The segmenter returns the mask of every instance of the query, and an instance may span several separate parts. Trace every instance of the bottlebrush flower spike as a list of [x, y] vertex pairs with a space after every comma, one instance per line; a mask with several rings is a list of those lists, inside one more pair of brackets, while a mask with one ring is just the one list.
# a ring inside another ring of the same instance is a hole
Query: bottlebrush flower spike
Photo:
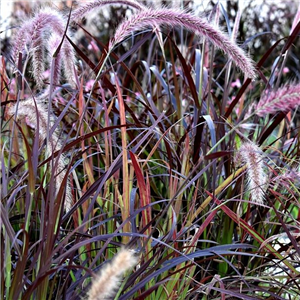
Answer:
[[88, 300], [96, 300], [109, 299], [114, 296], [116, 289], [118, 289], [120, 285], [120, 281], [124, 273], [128, 270], [134, 267], [137, 263], [138, 259], [135, 253], [131, 250], [124, 248], [123, 247], [116, 255], [113, 259], [111, 263], [104, 266], [99, 275], [93, 282], [90, 290], [88, 294], [89, 295]]
[[210, 24], [205, 20], [198, 17], [190, 13], [176, 9], [169, 9], [165, 8], [159, 9], [151, 9], [147, 8], [142, 10], [138, 13], [133, 15], [127, 20], [126, 20], [119, 25], [115, 33], [114, 38], [110, 41], [109, 48], [111, 49], [118, 43], [122, 41], [134, 31], [142, 30], [150, 26], [155, 28], [162, 25], [181, 26], [190, 31], [195, 32], [198, 36], [203, 36], [212, 42], [216, 46], [225, 52], [240, 69], [244, 72], [246, 76], [253, 79], [256, 77], [255, 73], [254, 62], [248, 57], [244, 51], [240, 48], [227, 36], [217, 28]]
[[300, 84], [290, 84], [292, 85], [287, 85], [277, 90], [273, 91], [266, 91], [258, 103], [256, 107], [256, 114], [262, 118], [268, 114], [274, 114], [278, 112], [287, 112], [295, 108], [300, 105]]
[[[29, 53], [32, 57], [33, 76], [39, 88], [43, 86], [43, 78], [42, 74], [45, 67], [44, 53], [46, 48], [49, 52], [53, 53], [53, 49], [50, 48], [51, 44], [48, 43], [48, 40], [51, 35], [54, 35], [56, 39], [58, 38], [62, 39], [66, 28], [66, 21], [62, 15], [57, 11], [48, 7], [41, 10], [35, 16], [24, 23], [18, 31], [14, 39], [12, 51], [12, 55], [16, 63], [17, 63], [20, 52], [26, 54], [25, 49], [28, 49]], [[75, 80], [74, 68], [75, 64], [75, 57], [73, 49], [68, 41], [64, 39], [61, 50], [61, 58], [66, 76], [70, 83], [74, 85], [76, 81]]]
[[251, 195], [252, 201], [262, 205], [264, 201], [264, 191], [267, 182], [265, 173], [263, 167], [263, 157], [262, 152], [259, 147], [254, 144], [249, 142], [242, 145], [236, 154], [235, 159], [236, 164], [246, 164], [247, 168], [248, 188]]
[[134, 8], [140, 10], [144, 8], [145, 8], [145, 6], [133, 0], [98, 0], [96, 1], [91, 1], [85, 4], [80, 6], [72, 12], [70, 20], [76, 22], [83, 18], [86, 15], [92, 11], [101, 7], [105, 5], [110, 5], [117, 4], [126, 5]]
[[[18, 107], [14, 105], [9, 108], [7, 112], [8, 116], [15, 116], [17, 120], [21, 120], [25, 119], [37, 130], [37, 117], [39, 121], [39, 138], [42, 143], [47, 137], [47, 133], [54, 124], [53, 118], [50, 118], [50, 123], [48, 127], [48, 110], [43, 102], [45, 96], [41, 96], [35, 100], [32, 98], [22, 101], [20, 101]], [[55, 175], [55, 188], [57, 194], [66, 175], [66, 162], [67, 160], [64, 154], [62, 154], [58, 157], [58, 161], [53, 163], [56, 165]], [[46, 156], [49, 157], [55, 152], [60, 150], [62, 147], [59, 136], [59, 132], [56, 128], [53, 133], [49, 138], [49, 142], [46, 147]], [[65, 207], [66, 211], [70, 210], [72, 203], [72, 195], [69, 181], [67, 181], [66, 190], [66, 194]]]

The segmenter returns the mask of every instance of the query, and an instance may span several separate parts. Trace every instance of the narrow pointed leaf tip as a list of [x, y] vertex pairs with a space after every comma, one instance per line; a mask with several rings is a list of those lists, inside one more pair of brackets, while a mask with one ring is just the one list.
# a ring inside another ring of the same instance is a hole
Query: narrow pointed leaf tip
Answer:
[[206, 38], [216, 46], [225, 52], [234, 63], [244, 72], [246, 76], [252, 79], [256, 78], [256, 73], [254, 63], [240, 47], [239, 47], [226, 35], [217, 28], [212, 25], [205, 20], [187, 12], [176, 9], [169, 9], [165, 8], [161, 9], [153, 9], [145, 8], [138, 13], [133, 15], [119, 25], [115, 33], [114, 37], [110, 42], [110, 49], [112, 49], [116, 44], [121, 42], [134, 31], [142, 30], [148, 27], [152, 27], [157, 28], [157, 26], [165, 25], [174, 26], [181, 26], [190, 31], [194, 32], [199, 36], [203, 36]]

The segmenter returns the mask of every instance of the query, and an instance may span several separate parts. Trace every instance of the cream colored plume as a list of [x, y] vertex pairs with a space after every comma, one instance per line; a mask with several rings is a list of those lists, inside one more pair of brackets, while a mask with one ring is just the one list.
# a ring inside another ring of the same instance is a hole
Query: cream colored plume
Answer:
[[93, 282], [90, 290], [88, 294], [88, 300], [98, 300], [109, 299], [114, 296], [121, 283], [121, 279], [125, 272], [134, 267], [138, 262], [138, 258], [134, 252], [130, 249], [122, 248], [116, 255], [113, 259], [111, 263], [106, 264], [101, 270], [99, 275], [95, 278]]

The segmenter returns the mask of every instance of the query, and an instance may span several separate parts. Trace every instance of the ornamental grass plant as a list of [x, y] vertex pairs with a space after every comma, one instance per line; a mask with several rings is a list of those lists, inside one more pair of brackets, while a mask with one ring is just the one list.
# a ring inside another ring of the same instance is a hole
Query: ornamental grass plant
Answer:
[[[299, 79], [299, 9], [290, 7], [289, 21], [281, 31], [253, 32], [255, 25], [246, 31], [242, 24], [250, 24], [249, 12], [253, 7], [223, 6], [221, 2], [211, 3], [202, 14], [190, 1], [182, 1], [176, 6], [165, 6], [144, 1], [95, 0], [75, 3], [62, 9], [53, 4], [36, 8], [28, 12], [28, 17], [13, 24], [11, 36], [1, 42], [0, 72], [1, 98], [1, 218], [0, 299], [87, 299], [91, 300], [106, 299], [200, 299], [204, 300], [231, 299], [300, 299], [300, 220], [299, 123], [297, 109], [300, 102]], [[267, 35], [272, 43], [256, 51], [257, 43], [262, 43]], [[111, 12], [110, 19], [104, 19], [107, 12]]]

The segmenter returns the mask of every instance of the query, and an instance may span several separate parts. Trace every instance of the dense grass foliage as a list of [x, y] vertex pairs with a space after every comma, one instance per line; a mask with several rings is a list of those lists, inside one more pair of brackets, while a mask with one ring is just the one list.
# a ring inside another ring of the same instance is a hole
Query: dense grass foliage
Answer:
[[[204, 17], [187, 8], [152, 7], [133, 0], [119, 1], [98, 0], [78, 5], [63, 11], [47, 7], [37, 10], [19, 24], [9, 41], [10, 47], [2, 47], [0, 60], [1, 92], [1, 253], [0, 299], [109, 299], [223, 299], [300, 299], [300, 259], [299, 124], [296, 110], [300, 102], [300, 85], [296, 79], [299, 71], [290, 65], [299, 52], [300, 10], [294, 12], [292, 25], [263, 52], [255, 52], [250, 46], [271, 33], [263, 32], [249, 36], [240, 43], [240, 27], [249, 12], [237, 9], [234, 15], [217, 2]], [[107, 7], [118, 16], [118, 23], [105, 34], [96, 30], [90, 15], [101, 23], [102, 10]]]

